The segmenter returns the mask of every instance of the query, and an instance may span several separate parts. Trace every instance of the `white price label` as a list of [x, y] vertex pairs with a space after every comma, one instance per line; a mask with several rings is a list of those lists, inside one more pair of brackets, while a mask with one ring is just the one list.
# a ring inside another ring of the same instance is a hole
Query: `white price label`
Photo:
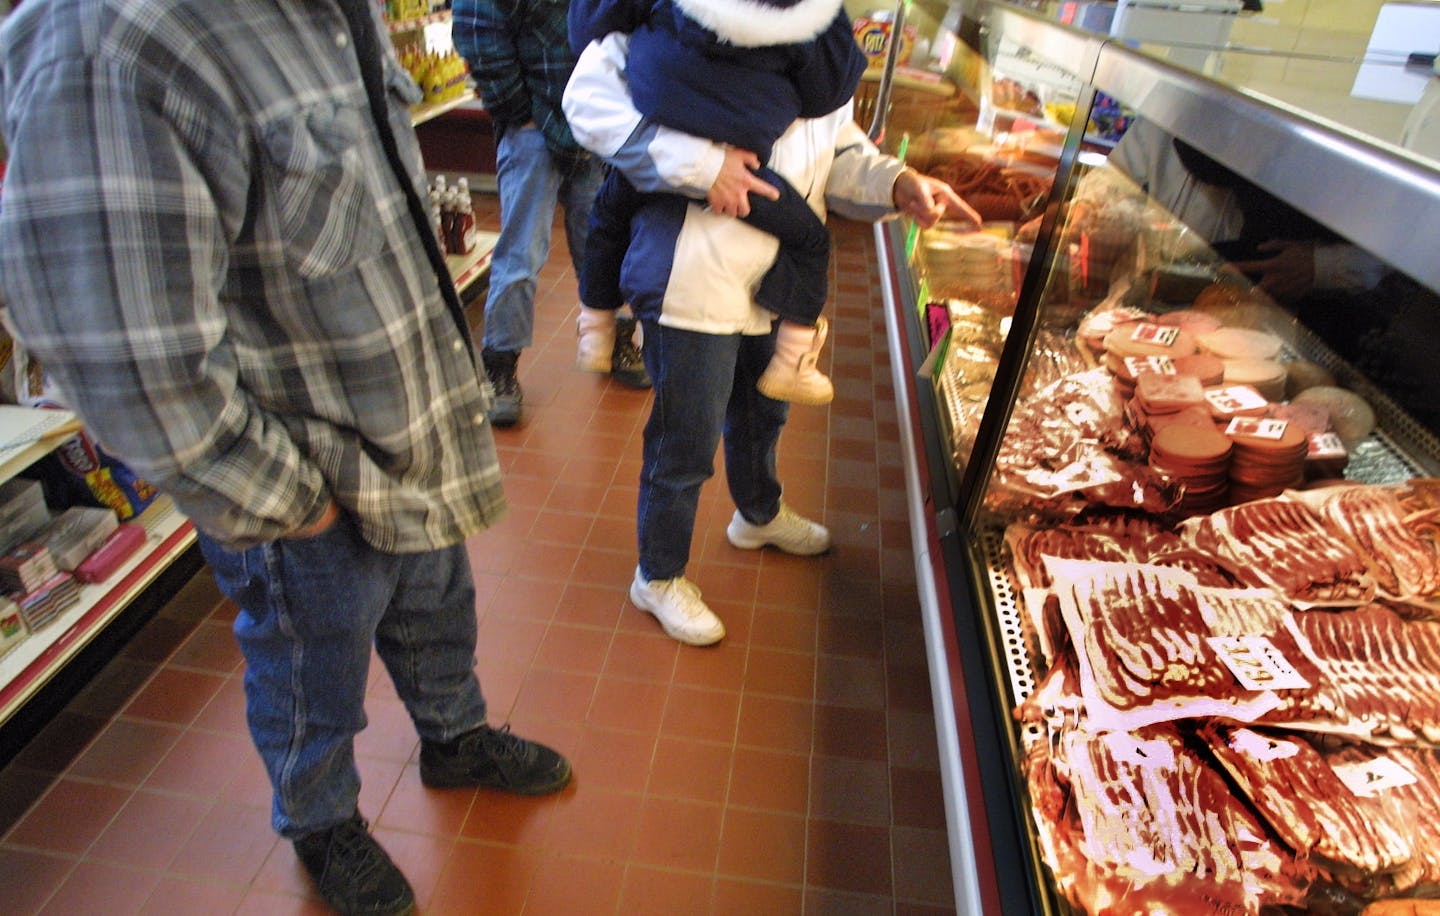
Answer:
[[1240, 436], [1273, 440], [1278, 441], [1284, 437], [1288, 424], [1283, 420], [1267, 418], [1245, 417], [1236, 417], [1230, 421], [1225, 431], [1226, 435], [1232, 437]]
[[1418, 778], [1402, 765], [1388, 756], [1380, 756], [1367, 761], [1335, 765], [1333, 769], [1342, 782], [1357, 796], [1373, 796], [1395, 788], [1415, 783]]
[[1249, 409], [1258, 409], [1266, 406], [1270, 403], [1255, 390], [1247, 386], [1230, 386], [1216, 389], [1208, 389], [1205, 393], [1205, 397], [1215, 410], [1223, 414], [1232, 414]]
[[1211, 636], [1207, 641], [1243, 687], [1253, 691], [1308, 688], [1310, 684], [1289, 662], [1268, 638], [1260, 636]]
[[1164, 346], [1173, 346], [1178, 336], [1179, 330], [1178, 326], [1167, 326], [1142, 321], [1134, 330], [1131, 337], [1134, 341]]
[[1160, 356], [1151, 356], [1149, 357], [1125, 357], [1123, 361], [1132, 376], [1138, 377], [1141, 372], [1153, 372], [1166, 375], [1176, 375], [1176, 369], [1173, 361], [1170, 357]]
[[1324, 432], [1322, 433], [1312, 433], [1308, 438], [1308, 446], [1307, 457], [1313, 459], [1328, 459], [1345, 458], [1348, 453], [1342, 441], [1335, 432]]

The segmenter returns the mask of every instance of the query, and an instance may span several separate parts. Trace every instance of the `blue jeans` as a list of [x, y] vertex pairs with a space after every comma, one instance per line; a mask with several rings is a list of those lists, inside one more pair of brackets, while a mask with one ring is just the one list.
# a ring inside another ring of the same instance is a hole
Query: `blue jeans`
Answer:
[[565, 231], [573, 265], [578, 275], [586, 244], [591, 208], [602, 177], [598, 160], [590, 158], [567, 175], [557, 169], [537, 127], [507, 127], [497, 145], [497, 180], [501, 212], [501, 229], [491, 260], [482, 345], [491, 350], [518, 352], [532, 344], [536, 279], [549, 254], [556, 203], [563, 207]]
[[241, 608], [233, 628], [247, 664], [244, 681], [249, 729], [273, 786], [272, 825], [283, 837], [292, 838], [345, 821], [355, 812], [360, 782], [352, 739], [366, 724], [364, 703], [372, 644], [378, 653], [421, 738], [443, 743], [485, 722], [487, 710], [474, 669], [477, 626], [474, 586], [464, 546], [404, 555], [380, 553], [363, 541], [355, 525], [343, 516], [331, 528], [311, 538], [273, 541], [237, 553], [202, 535], [199, 544], [223, 592]]
[[679, 330], [646, 320], [642, 355], [653, 382], [653, 406], [645, 428], [637, 519], [640, 573], [648, 580], [664, 580], [685, 574], [701, 487], [714, 474], [713, 457], [723, 435], [727, 485], [737, 509], [751, 523], [767, 524], [779, 511], [781, 487], [776, 475], [776, 446], [788, 414], [789, 404], [763, 396], [755, 386], [774, 353], [775, 335], [718, 335]]

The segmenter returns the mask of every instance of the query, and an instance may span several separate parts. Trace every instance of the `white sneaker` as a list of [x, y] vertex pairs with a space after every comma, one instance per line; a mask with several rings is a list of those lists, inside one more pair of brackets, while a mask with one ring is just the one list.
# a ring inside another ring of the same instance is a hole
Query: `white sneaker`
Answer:
[[792, 555], [810, 556], [823, 553], [831, 547], [831, 537], [828, 529], [799, 515], [782, 502], [776, 516], [766, 525], [756, 525], [748, 522], [737, 509], [727, 528], [727, 537], [733, 546], [743, 549], [757, 549], [770, 545]]
[[726, 635], [723, 623], [702, 600], [700, 590], [683, 576], [665, 580], [646, 581], [637, 567], [629, 593], [630, 600], [638, 608], [655, 616], [667, 634], [678, 641], [690, 645], [703, 646], [717, 643]]

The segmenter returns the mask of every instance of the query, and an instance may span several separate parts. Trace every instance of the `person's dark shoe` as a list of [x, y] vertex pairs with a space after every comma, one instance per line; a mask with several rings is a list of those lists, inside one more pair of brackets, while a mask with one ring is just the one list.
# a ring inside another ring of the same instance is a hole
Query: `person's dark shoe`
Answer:
[[520, 795], [535, 796], [557, 792], [569, 783], [571, 776], [571, 766], [563, 756], [545, 745], [523, 739], [511, 733], [508, 724], [498, 729], [483, 725], [444, 744], [421, 740], [420, 773], [423, 785], [433, 788], [479, 787], [500, 790]]
[[357, 813], [349, 820], [333, 827], [302, 836], [293, 842], [297, 856], [312, 879], [318, 892], [328, 906], [343, 916], [400, 916], [414, 912], [415, 898], [408, 881], [369, 832], [367, 822]]
[[636, 322], [635, 318], [616, 318], [615, 342], [612, 355], [610, 375], [618, 384], [635, 389], [647, 389], [652, 387], [652, 382], [645, 367], [641, 353], [634, 341]]
[[493, 390], [493, 403], [487, 417], [494, 426], [503, 427], [514, 425], [521, 419], [523, 392], [516, 373], [519, 353], [515, 351], [504, 351], [485, 348], [482, 352], [482, 362]]

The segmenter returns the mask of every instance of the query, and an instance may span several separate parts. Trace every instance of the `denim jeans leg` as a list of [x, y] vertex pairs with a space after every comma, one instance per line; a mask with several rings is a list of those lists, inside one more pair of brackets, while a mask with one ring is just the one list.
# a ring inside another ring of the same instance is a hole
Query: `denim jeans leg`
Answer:
[[365, 544], [353, 525], [343, 518], [328, 530], [310, 539], [272, 541], [242, 552], [232, 552], [202, 536], [199, 541], [222, 589], [240, 608], [233, 628], [247, 664], [244, 680], [249, 728], [273, 786], [272, 825], [287, 839], [339, 823], [354, 814], [359, 786], [352, 739], [365, 725], [364, 700], [371, 647], [377, 624], [390, 602], [398, 572], [397, 558], [378, 553]]
[[476, 598], [468, 556], [463, 545], [399, 557], [399, 577], [393, 600], [377, 627], [375, 648], [422, 739], [443, 743], [486, 722], [487, 708], [474, 670], [477, 629]]
[[[344, 821], [355, 811], [361, 780], [354, 758], [354, 738], [365, 725], [364, 698], [377, 631], [383, 631], [383, 659], [396, 676], [396, 688], [423, 736], [444, 738], [484, 721], [485, 711], [474, 669], [475, 608], [468, 563], [455, 558], [455, 549], [414, 555], [381, 553], [362, 540], [354, 524], [342, 516], [333, 527], [305, 540], [275, 540], [238, 553], [200, 535], [200, 546], [222, 590], [240, 608], [234, 627], [245, 662], [246, 718], [272, 787], [271, 823], [282, 837], [291, 838]], [[394, 644], [414, 642], [408, 651], [429, 657], [409, 662]], [[450, 701], [435, 700], [444, 690], [453, 693]], [[469, 600], [461, 615], [457, 604]]]
[[629, 245], [631, 220], [645, 198], [620, 171], [613, 169], [605, 174], [593, 202], [585, 243], [583, 262], [577, 270], [581, 303], [592, 309], [617, 310], [625, 303], [620, 288], [620, 269]]
[[789, 404], [763, 395], [755, 385], [774, 355], [775, 333], [769, 335], [743, 337], [736, 362], [734, 381], [726, 413], [724, 440], [726, 477], [731, 496], [742, 516], [753, 524], [766, 524], [778, 514], [782, 488], [777, 475], [776, 451], [780, 435], [788, 416]]
[[535, 127], [507, 129], [497, 145], [497, 181], [501, 211], [501, 230], [492, 256], [482, 346], [495, 350], [519, 352], [532, 344], [536, 278], [549, 253], [553, 221], [561, 180], [545, 145], [543, 134]]
[[589, 158], [576, 165], [569, 175], [565, 176], [560, 183], [558, 198], [563, 213], [567, 244], [573, 268], [579, 277], [583, 265], [591, 226], [592, 210], [600, 188], [603, 177], [600, 160]]
[[642, 355], [654, 386], [652, 409], [644, 431], [643, 454], [637, 517], [640, 572], [648, 580], [667, 579], [683, 575], [688, 561], [701, 485], [714, 474], [713, 459], [724, 426], [741, 335], [717, 335], [678, 330], [645, 320]]

